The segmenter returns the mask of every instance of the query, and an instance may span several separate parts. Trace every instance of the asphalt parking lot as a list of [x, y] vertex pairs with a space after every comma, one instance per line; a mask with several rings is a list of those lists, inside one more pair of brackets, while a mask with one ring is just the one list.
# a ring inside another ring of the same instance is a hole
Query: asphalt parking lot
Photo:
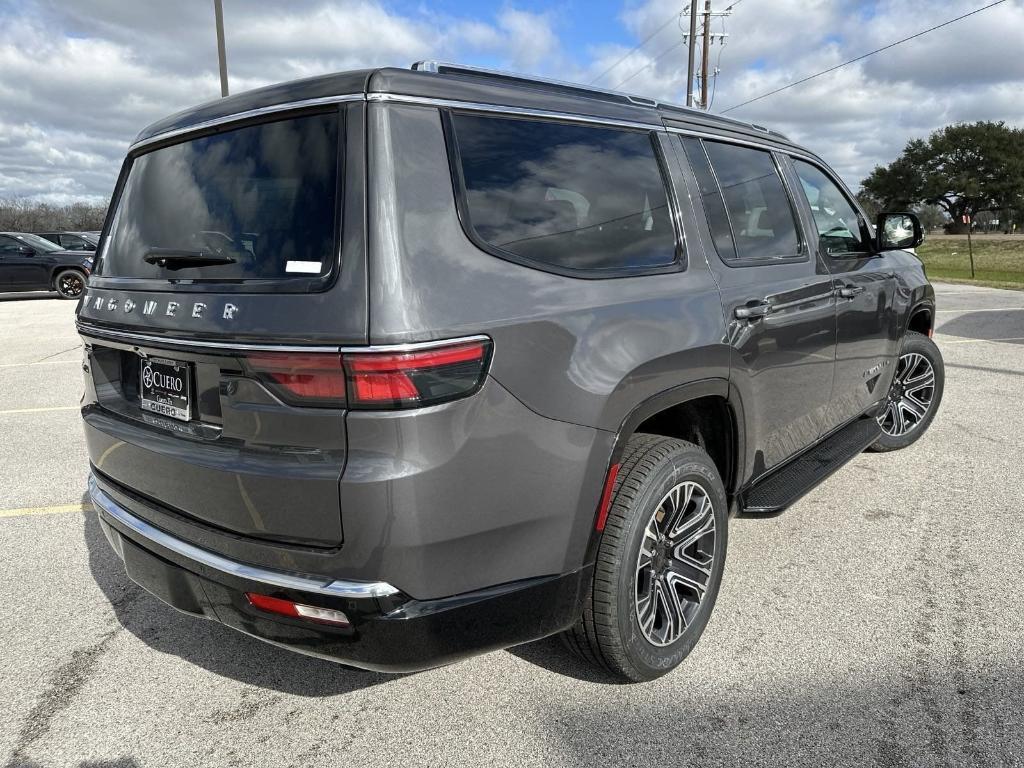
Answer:
[[88, 465], [76, 408], [81, 391], [80, 348], [73, 326], [74, 302], [0, 295], [0, 441], [5, 476], [0, 486], [0, 640], [0, 766], [290, 766], [387, 765], [604, 766], [753, 765], [1011, 766], [1024, 762], [1024, 529], [1022, 515], [1024, 428], [1024, 293], [940, 284], [937, 338], [947, 362], [947, 386], [941, 410], [928, 435], [906, 452], [863, 455], [780, 517], [733, 521], [725, 584], [705, 638], [681, 668], [652, 684], [614, 686], [548, 640], [417, 675], [389, 676], [353, 670], [279, 650], [215, 624], [177, 614], [130, 583], [83, 498]]

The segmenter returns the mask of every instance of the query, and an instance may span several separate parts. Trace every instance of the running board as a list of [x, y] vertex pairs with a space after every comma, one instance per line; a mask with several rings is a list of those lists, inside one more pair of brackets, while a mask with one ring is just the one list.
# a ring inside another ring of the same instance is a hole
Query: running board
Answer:
[[865, 417], [853, 422], [822, 441], [757, 483], [749, 490], [743, 494], [741, 508], [743, 513], [768, 514], [781, 512], [826, 479], [878, 439], [881, 431], [875, 418]]

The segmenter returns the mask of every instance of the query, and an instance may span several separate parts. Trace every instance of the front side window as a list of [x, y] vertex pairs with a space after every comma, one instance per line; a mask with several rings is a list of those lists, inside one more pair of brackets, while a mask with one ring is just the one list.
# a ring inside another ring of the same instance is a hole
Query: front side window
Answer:
[[868, 250], [862, 220], [854, 207], [835, 183], [817, 167], [801, 160], [794, 160], [794, 166], [809, 204], [816, 227], [822, 252], [829, 255], [864, 252]]
[[47, 239], [34, 234], [20, 233], [13, 236], [19, 246], [27, 246], [40, 253], [48, 253], [61, 250], [60, 246], [53, 242]]
[[18, 253], [19, 243], [12, 238], [5, 236], [0, 236], [0, 254], [14, 254]]
[[640, 270], [671, 265], [676, 261], [676, 237], [665, 184], [650, 132], [564, 124], [554, 122], [455, 113], [451, 117], [457, 168], [464, 190], [465, 217], [468, 228], [482, 243], [502, 256], [568, 271]]
[[741, 260], [776, 260], [800, 255], [801, 247], [794, 210], [775, 162], [770, 152], [753, 148], [705, 140], [704, 145], [724, 200], [735, 244], [737, 258]]
[[97, 272], [104, 277], [117, 277], [246, 282], [322, 276], [329, 272], [334, 262], [337, 200], [339, 117], [335, 111], [246, 126], [156, 149], [134, 159], [124, 184]]

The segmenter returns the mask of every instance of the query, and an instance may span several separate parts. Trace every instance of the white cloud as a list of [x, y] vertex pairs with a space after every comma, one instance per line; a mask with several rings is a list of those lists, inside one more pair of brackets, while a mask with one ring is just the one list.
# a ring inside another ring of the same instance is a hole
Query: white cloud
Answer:
[[[124, 2], [120, 0], [40, 0], [0, 11], [0, 196], [29, 195], [52, 199], [97, 199], [109, 195], [127, 144], [144, 125], [167, 114], [219, 95], [211, 4], [207, 2]], [[996, 118], [1024, 125], [1024, 54], [1024, 0], [1012, 0], [972, 18], [730, 113], [780, 130], [824, 155], [853, 186], [876, 164], [891, 161], [910, 137], [923, 136], [949, 122]], [[225, 1], [231, 91], [327, 72], [369, 66], [406, 65], [420, 58], [458, 60], [588, 82], [629, 52], [631, 46], [596, 40], [588, 50], [569, 52], [558, 35], [575, 21], [557, 11], [536, 13], [505, 4], [485, 18], [422, 9], [402, 15], [379, 0], [277, 2], [273, 0]], [[712, 63], [721, 55], [721, 72], [715, 90], [714, 112], [885, 44], [966, 10], [942, 0], [884, 0], [866, 5], [847, 0], [744, 0], [724, 23], [730, 42], [712, 50]], [[624, 90], [679, 102], [685, 101], [685, 46], [680, 46], [654, 60], [681, 39], [680, 5], [670, 0], [626, 1], [620, 20], [638, 42], [657, 30], [653, 39], [598, 81], [609, 88], [628, 78]]]

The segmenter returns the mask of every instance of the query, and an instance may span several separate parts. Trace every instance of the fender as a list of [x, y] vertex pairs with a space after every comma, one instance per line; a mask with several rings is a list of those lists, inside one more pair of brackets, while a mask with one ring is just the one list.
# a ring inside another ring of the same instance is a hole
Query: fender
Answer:
[[[723, 398], [729, 406], [734, 424], [736, 443], [733, 447], [732, 465], [729, 473], [731, 477], [723, 478], [728, 488], [737, 484], [742, 476], [744, 460], [743, 411], [738, 392], [725, 378], [709, 378], [683, 384], [652, 396], [637, 405], [626, 415], [617, 431], [615, 440], [603, 477], [607, 478], [610, 468], [619, 463], [629, 439], [644, 421], [663, 410], [708, 396], [717, 396]], [[584, 560], [585, 565], [595, 561], [601, 534], [592, 527]]]

